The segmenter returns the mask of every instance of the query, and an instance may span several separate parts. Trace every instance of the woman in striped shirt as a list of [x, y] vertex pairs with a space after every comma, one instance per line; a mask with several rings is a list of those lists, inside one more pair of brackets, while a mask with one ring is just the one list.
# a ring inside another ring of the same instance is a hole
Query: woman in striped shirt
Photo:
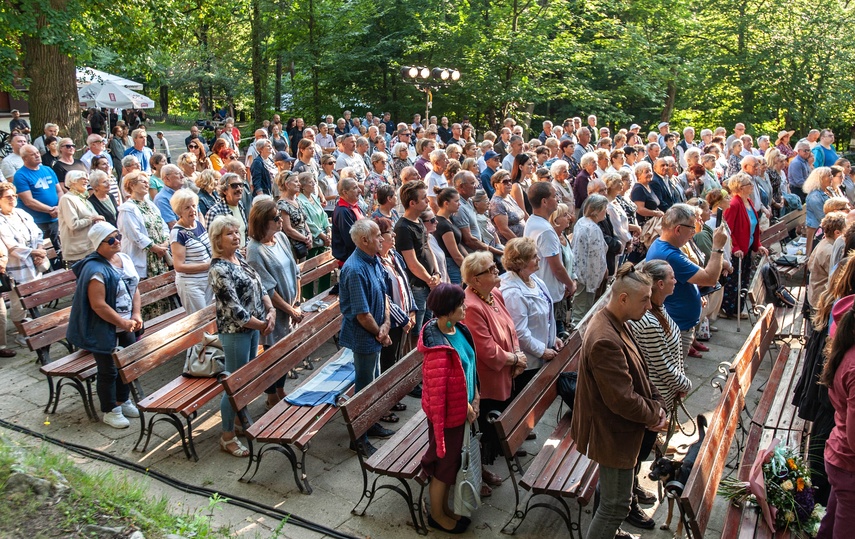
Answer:
[[628, 322], [630, 330], [644, 358], [648, 365], [650, 380], [665, 400], [669, 410], [692, 389], [692, 384], [685, 372], [681, 344], [680, 329], [663, 307], [664, 300], [673, 293], [676, 282], [673, 270], [665, 260], [651, 260], [644, 263], [643, 270], [650, 275], [653, 281], [651, 300], [651, 308], [640, 320]]
[[188, 189], [178, 189], [173, 195], [169, 203], [179, 219], [170, 232], [171, 247], [176, 275], [175, 280], [179, 297], [188, 315], [200, 310], [213, 303], [213, 290], [208, 278], [208, 271], [211, 261], [211, 248], [207, 231], [197, 218], [198, 196]]

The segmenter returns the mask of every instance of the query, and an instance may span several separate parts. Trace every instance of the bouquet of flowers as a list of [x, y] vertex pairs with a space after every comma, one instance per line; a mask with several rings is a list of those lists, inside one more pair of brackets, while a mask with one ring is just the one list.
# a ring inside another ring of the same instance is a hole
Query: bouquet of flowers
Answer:
[[776, 438], [767, 450], [760, 451], [753, 465], [747, 483], [731, 478], [727, 478], [721, 482], [719, 493], [738, 505], [750, 499], [759, 505], [766, 523], [772, 531], [789, 531], [796, 536], [816, 536], [826, 509], [814, 501], [814, 488], [811, 483], [810, 472], [802, 457], [796, 449], [784, 446], [779, 446]]

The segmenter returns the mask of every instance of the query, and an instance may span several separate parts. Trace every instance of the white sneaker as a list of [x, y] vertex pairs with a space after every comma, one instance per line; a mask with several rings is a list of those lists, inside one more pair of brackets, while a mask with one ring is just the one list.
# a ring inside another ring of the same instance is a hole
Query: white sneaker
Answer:
[[111, 427], [119, 429], [128, 428], [130, 424], [127, 418], [123, 415], [121, 406], [117, 406], [111, 412], [103, 413], [103, 422]]
[[127, 418], [137, 418], [141, 415], [138, 410], [131, 400], [128, 400], [121, 405], [121, 411], [123, 416]]
[[22, 335], [18, 334], [16, 338], [15, 337], [15, 342], [19, 347], [24, 348], [28, 348], [27, 343], [25, 339]]

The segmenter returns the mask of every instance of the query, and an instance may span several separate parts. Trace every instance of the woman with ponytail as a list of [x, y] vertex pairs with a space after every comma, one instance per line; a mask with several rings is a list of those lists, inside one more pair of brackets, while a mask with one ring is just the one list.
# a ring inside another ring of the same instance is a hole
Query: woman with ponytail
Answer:
[[829, 336], [831, 340], [826, 349], [827, 359], [819, 382], [828, 387], [829, 398], [834, 409], [834, 427], [826, 444], [824, 453], [826, 473], [832, 488], [826, 513], [817, 536], [818, 539], [841, 539], [848, 536], [855, 525], [855, 404], [855, 329], [855, 295], [848, 295], [834, 305]]

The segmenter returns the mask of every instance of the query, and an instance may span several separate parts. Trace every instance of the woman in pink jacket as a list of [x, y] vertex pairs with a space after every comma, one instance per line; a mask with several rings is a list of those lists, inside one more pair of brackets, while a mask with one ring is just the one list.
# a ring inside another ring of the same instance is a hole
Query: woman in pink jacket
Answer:
[[[527, 365], [525, 353], [521, 350], [514, 323], [504, 304], [504, 300], [498, 288], [500, 282], [498, 269], [492, 255], [484, 250], [469, 254], [461, 267], [462, 280], [468, 285], [465, 294], [466, 312], [464, 322], [473, 335], [477, 356], [477, 368], [481, 401], [478, 421], [482, 436], [482, 464], [492, 464], [497, 456], [501, 455], [501, 448], [495, 428], [487, 419], [491, 411], [502, 412], [510, 403], [513, 397], [522, 388], [514, 388], [514, 379], [524, 371]], [[484, 468], [481, 474], [486, 486], [482, 487], [482, 498], [490, 495], [489, 485], [497, 486], [501, 484], [501, 477]]]
[[429, 489], [431, 503], [428, 525], [446, 533], [460, 534], [466, 530], [471, 520], [456, 514], [449, 508], [448, 499], [451, 486], [455, 484], [458, 471], [461, 465], [461, 454], [466, 422], [473, 424], [478, 414], [479, 398], [477, 386], [475, 347], [470, 331], [460, 323], [465, 318], [464, 291], [457, 285], [441, 283], [429, 293], [426, 304], [436, 317], [424, 325], [419, 338], [418, 349], [423, 355], [423, 382], [422, 407], [428, 419], [429, 447], [422, 460], [422, 467], [431, 478]]

